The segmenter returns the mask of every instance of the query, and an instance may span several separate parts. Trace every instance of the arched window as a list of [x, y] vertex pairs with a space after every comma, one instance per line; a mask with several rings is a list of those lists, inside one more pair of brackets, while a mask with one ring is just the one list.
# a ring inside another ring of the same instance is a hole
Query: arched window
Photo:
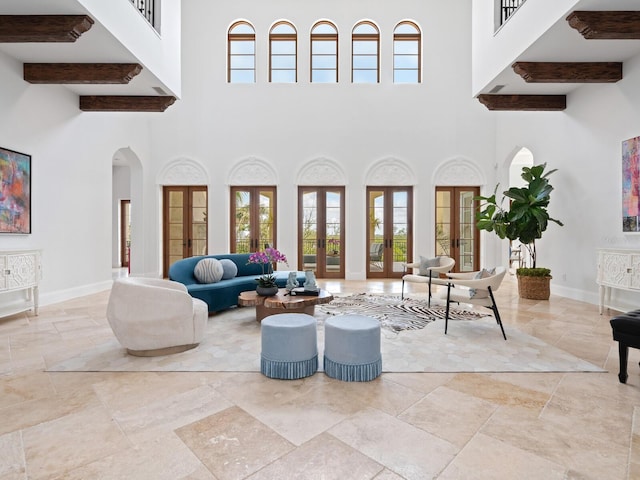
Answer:
[[255, 83], [256, 79], [255, 74], [255, 31], [252, 25], [243, 21], [235, 22], [229, 29], [228, 36], [228, 83]]
[[311, 83], [337, 83], [338, 79], [338, 35], [337, 28], [331, 23], [326, 21], [322, 21], [315, 24], [311, 31]]
[[295, 83], [297, 80], [297, 34], [295, 28], [289, 22], [279, 22], [274, 25], [270, 31], [269, 39], [270, 43], [270, 76], [269, 81], [275, 83]]
[[370, 22], [365, 21], [360, 23], [355, 26], [352, 32], [352, 83], [379, 83], [379, 31], [375, 25]]
[[403, 21], [396, 26], [394, 30], [394, 83], [420, 83], [421, 79], [421, 34], [419, 28], [413, 22]]

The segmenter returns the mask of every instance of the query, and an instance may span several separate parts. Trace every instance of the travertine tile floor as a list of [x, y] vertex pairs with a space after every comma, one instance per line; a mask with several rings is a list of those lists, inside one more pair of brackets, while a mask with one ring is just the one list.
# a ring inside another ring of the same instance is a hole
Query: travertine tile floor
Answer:
[[[606, 369], [609, 373], [387, 373], [370, 383], [343, 383], [318, 374], [300, 381], [275, 381], [254, 373], [191, 372], [187, 373], [47, 373], [46, 366], [76, 350], [103, 343], [110, 335], [104, 321], [107, 292], [41, 308], [39, 317], [23, 314], [0, 319], [0, 479], [150, 479], [154, 480], [299, 479], [444, 479], [632, 479], [640, 477], [640, 351], [631, 350], [629, 384], [619, 385], [617, 346], [612, 340], [609, 319], [615, 311], [599, 316], [597, 306], [556, 297], [541, 302], [518, 299], [514, 278], [506, 279], [497, 296], [506, 327], [513, 326]], [[400, 281], [326, 281], [321, 284], [332, 292], [358, 292], [399, 293]]]

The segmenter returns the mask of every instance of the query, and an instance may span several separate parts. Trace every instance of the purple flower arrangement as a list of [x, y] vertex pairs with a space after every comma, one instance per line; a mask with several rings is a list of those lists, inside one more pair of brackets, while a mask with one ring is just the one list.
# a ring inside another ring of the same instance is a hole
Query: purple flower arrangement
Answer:
[[275, 276], [273, 273], [273, 265], [277, 263], [283, 263], [289, 265], [286, 256], [274, 248], [269, 247], [262, 251], [256, 252], [250, 255], [248, 263], [261, 264], [263, 274], [256, 280], [259, 286], [264, 287], [272, 287], [276, 286]]

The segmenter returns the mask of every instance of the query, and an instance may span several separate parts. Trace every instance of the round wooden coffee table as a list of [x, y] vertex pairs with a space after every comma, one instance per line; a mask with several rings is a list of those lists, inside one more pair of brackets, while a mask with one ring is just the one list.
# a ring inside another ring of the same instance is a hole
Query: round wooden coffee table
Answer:
[[281, 288], [276, 295], [266, 297], [257, 295], [256, 290], [241, 292], [238, 298], [238, 306], [256, 306], [256, 321], [260, 321], [267, 316], [280, 313], [305, 313], [313, 316], [315, 305], [327, 303], [333, 300], [333, 295], [325, 290], [320, 290], [318, 295], [297, 295], [293, 296], [289, 295], [286, 289]]

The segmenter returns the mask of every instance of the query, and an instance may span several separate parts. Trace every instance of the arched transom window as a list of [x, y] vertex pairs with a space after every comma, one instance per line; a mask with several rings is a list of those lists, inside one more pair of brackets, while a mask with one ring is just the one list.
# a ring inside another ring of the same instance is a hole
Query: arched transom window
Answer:
[[338, 31], [334, 24], [327, 21], [322, 21], [315, 24], [311, 31], [311, 83], [336, 83], [338, 79]]
[[270, 81], [274, 83], [295, 83], [297, 80], [297, 34], [294, 26], [287, 22], [278, 22], [272, 28], [269, 35], [270, 47]]
[[256, 79], [255, 72], [255, 31], [252, 25], [244, 21], [235, 22], [229, 29], [228, 36], [228, 83], [255, 83]]
[[352, 83], [379, 83], [379, 31], [377, 27], [370, 22], [365, 21], [360, 23], [355, 26], [352, 32]]
[[421, 79], [421, 34], [417, 25], [409, 21], [403, 21], [396, 26], [394, 30], [394, 83], [420, 83]]

